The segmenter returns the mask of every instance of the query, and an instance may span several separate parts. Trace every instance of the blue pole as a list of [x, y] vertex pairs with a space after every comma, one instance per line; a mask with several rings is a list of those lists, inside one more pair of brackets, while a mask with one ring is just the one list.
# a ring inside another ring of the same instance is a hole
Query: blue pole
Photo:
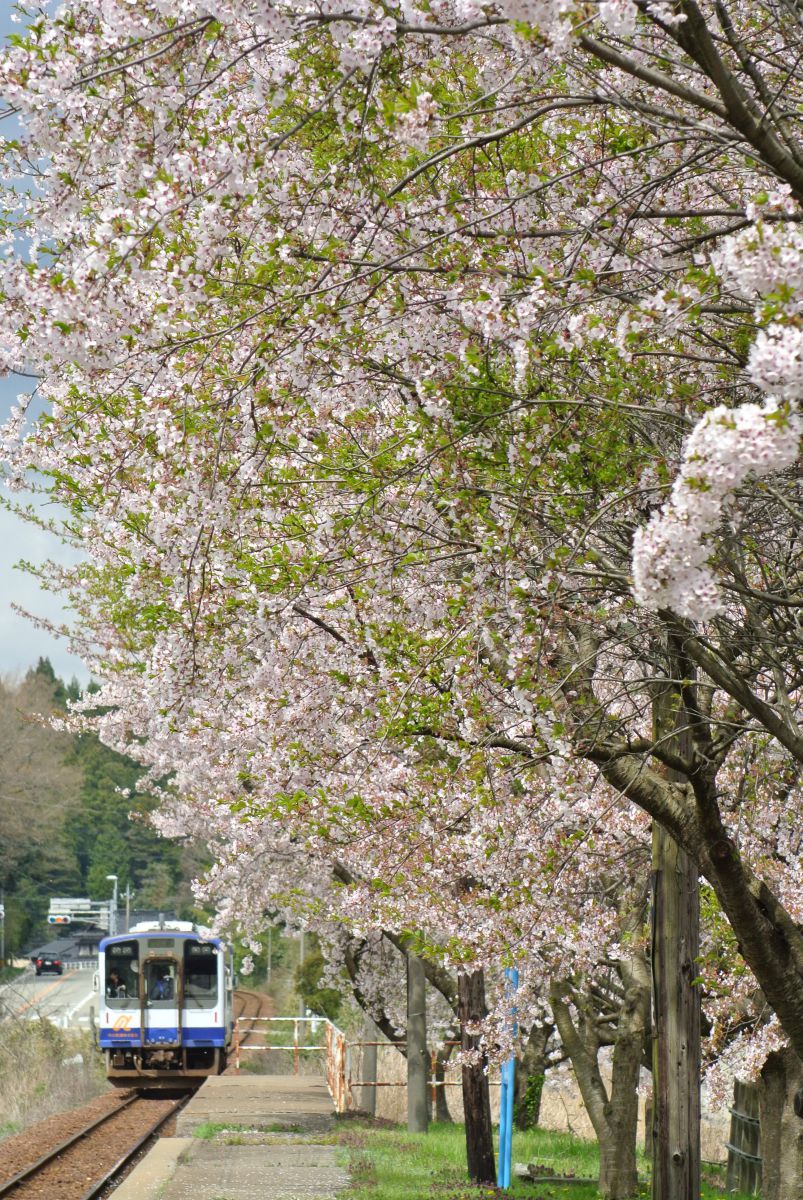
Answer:
[[501, 1066], [500, 1112], [499, 1123], [499, 1147], [497, 1167], [497, 1185], [501, 1188], [506, 1187], [505, 1180], [505, 1149], [507, 1142], [507, 1118], [508, 1114], [507, 1097], [508, 1084], [507, 1071], [508, 1065], [505, 1061]]
[[511, 1058], [508, 1064], [508, 1086], [506, 1095], [507, 1107], [507, 1116], [506, 1127], [507, 1135], [505, 1151], [505, 1170], [504, 1187], [509, 1188], [511, 1179], [512, 1141], [515, 1085], [515, 1059]]
[[[511, 1174], [512, 1142], [515, 1072], [515, 1058], [511, 1057], [501, 1068], [499, 1157], [497, 1176], [497, 1183], [500, 1188], [509, 1188]], [[519, 974], [517, 968], [505, 968], [505, 975], [508, 982], [508, 994], [512, 1000], [519, 983]], [[511, 1003], [511, 1029], [514, 1037], [517, 1031], [516, 1012], [515, 1004]]]

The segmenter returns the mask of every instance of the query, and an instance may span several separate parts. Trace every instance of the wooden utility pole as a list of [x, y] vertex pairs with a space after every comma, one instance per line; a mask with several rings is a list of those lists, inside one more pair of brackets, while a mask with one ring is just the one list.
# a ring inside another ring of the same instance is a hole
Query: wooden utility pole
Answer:
[[363, 1027], [363, 1037], [364, 1041], [361, 1073], [364, 1081], [361, 1091], [360, 1107], [374, 1118], [376, 1114], [377, 1047], [377, 1030], [372, 1020], [366, 1016]]
[[426, 1133], [428, 1129], [428, 1102], [427, 1085], [428, 1059], [426, 1037], [426, 1011], [425, 978], [423, 963], [416, 956], [407, 953], [407, 1081], [408, 1103], [408, 1132]]
[[656, 825], [653, 832], [652, 974], [653, 978], [653, 1200], [700, 1200], [700, 991], [695, 982], [699, 949], [699, 892], [697, 868], [669, 834]]
[[[652, 840], [651, 954], [653, 1006], [653, 1124], [652, 1128], [653, 1200], [700, 1200], [700, 988], [695, 982], [698, 974], [699, 942], [699, 876], [697, 867], [664, 829], [654, 822]], [[670, 683], [656, 699], [654, 713], [655, 737], [686, 759], [690, 756], [691, 746], [687, 719], [675, 684]], [[685, 782], [683, 775], [667, 770], [669, 781]]]

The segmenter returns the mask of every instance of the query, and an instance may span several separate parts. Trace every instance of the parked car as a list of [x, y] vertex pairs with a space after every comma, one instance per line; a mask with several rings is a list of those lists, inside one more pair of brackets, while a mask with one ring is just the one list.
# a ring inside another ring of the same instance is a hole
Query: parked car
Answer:
[[60, 975], [63, 973], [63, 965], [61, 959], [48, 955], [38, 956], [35, 960], [35, 971], [37, 976], [47, 972], [51, 972]]

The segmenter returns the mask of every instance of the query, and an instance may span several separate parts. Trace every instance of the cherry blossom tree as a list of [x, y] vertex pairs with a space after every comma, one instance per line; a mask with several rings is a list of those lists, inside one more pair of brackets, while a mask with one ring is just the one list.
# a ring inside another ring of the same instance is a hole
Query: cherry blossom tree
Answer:
[[[799, 877], [782, 780], [801, 759], [799, 599], [799, 224], [803, 163], [796, 132], [798, 13], [778, 3], [542, 3], [277, 6], [234, 0], [214, 5], [82, 2], [36, 17], [0, 65], [0, 88], [27, 131], [6, 146], [8, 178], [26, 178], [7, 204], [1, 344], [7, 368], [35, 367], [50, 414], [21, 442], [26, 400], [5, 431], [10, 481], [43, 471], [71, 513], [66, 534], [86, 547], [87, 563], [52, 575], [77, 607], [76, 643], [104, 679], [103, 736], [140, 754], [156, 779], [168, 772], [197, 813], [266, 813], [292, 823], [311, 855], [382, 832], [395, 854], [349, 893], [356, 929], [369, 903], [377, 927], [427, 930], [439, 877], [452, 852], [467, 890], [488, 898], [451, 952], [466, 964], [474, 953], [512, 955], [516, 921], [533, 900], [527, 875], [480, 863], [496, 826], [531, 832], [533, 861], [542, 861], [544, 820], [588, 840], [616, 797], [631, 821], [657, 820], [699, 866], [785, 1034], [803, 1055], [803, 964]], [[745, 797], [730, 784], [732, 763], [762, 747], [780, 766], [745, 835]], [[670, 692], [690, 734], [682, 753], [652, 726], [655, 691]], [[592, 923], [598, 945], [611, 930], [599, 904]], [[579, 923], [570, 952], [585, 951]]]

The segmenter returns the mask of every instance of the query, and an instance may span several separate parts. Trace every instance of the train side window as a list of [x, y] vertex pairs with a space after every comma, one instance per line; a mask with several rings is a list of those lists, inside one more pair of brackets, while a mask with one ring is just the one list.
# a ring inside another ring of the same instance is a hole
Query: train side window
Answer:
[[184, 961], [184, 988], [187, 1005], [199, 1008], [214, 1007], [217, 1000], [217, 971], [218, 959], [215, 947], [208, 943], [190, 942], [185, 946]]

